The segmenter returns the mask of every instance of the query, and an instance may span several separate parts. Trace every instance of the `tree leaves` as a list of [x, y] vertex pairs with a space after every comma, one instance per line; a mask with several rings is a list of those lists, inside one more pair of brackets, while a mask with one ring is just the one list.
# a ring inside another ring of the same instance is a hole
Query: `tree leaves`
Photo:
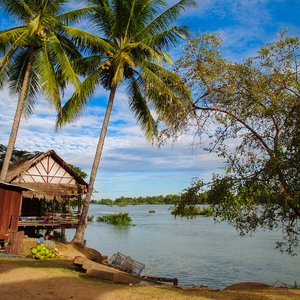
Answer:
[[[278, 41], [270, 44], [258, 51], [258, 55], [241, 63], [231, 63], [222, 58], [220, 50], [220, 39], [212, 35], [205, 34], [189, 42], [184, 55], [176, 64], [177, 70], [192, 90], [194, 97], [194, 105], [197, 133], [201, 135], [210, 132], [211, 142], [209, 150], [226, 159], [226, 175], [213, 178], [208, 196], [218, 217], [222, 220], [227, 220], [233, 224], [242, 235], [254, 231], [258, 228], [271, 229], [280, 228], [283, 232], [283, 240], [277, 243], [281, 250], [293, 253], [293, 248], [297, 247], [300, 231], [298, 221], [300, 217], [299, 154], [299, 124], [300, 120], [299, 107], [300, 43], [298, 38], [283, 37]], [[213, 124], [215, 128], [208, 128], [208, 124]]]

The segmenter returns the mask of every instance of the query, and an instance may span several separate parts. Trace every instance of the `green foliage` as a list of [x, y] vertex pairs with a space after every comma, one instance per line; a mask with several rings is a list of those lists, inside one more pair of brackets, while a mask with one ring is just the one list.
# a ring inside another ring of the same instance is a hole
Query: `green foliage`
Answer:
[[[276, 244], [280, 250], [293, 254], [293, 249], [299, 245], [300, 191], [300, 83], [300, 43], [299, 38], [281, 36], [279, 40], [268, 45], [260, 50], [255, 57], [247, 59], [242, 63], [229, 62], [222, 58], [220, 48], [221, 41], [218, 37], [207, 34], [189, 42], [184, 55], [177, 63], [177, 70], [190, 88], [194, 91], [194, 117], [193, 124], [197, 124], [196, 129], [200, 136], [209, 134], [211, 144], [206, 148], [226, 161], [226, 175], [215, 175], [206, 194], [207, 199], [213, 206], [217, 219], [230, 221], [242, 235], [253, 232], [259, 227], [270, 230], [281, 229], [284, 237]], [[193, 197], [184, 204], [196, 205]], [[191, 189], [192, 194], [197, 192]]]
[[[12, 155], [12, 157], [10, 161], [11, 164], [18, 162], [24, 159], [27, 159], [36, 155], [40, 154], [41, 153], [37, 151], [33, 152], [29, 152], [24, 150], [20, 150], [14, 149]], [[7, 147], [1, 144], [0, 145], [0, 169], [1, 169], [4, 158], [6, 151]]]
[[194, 177], [191, 183], [191, 186], [187, 188], [181, 193], [180, 198], [177, 202], [174, 203], [174, 207], [172, 208], [171, 213], [176, 216], [186, 217], [188, 218], [192, 218], [200, 214], [201, 210], [200, 209], [197, 205], [200, 204], [200, 190], [204, 184], [199, 180], [195, 178]]
[[83, 234], [85, 230], [85, 220], [87, 215], [92, 194], [93, 186], [102, 154], [103, 147], [116, 93], [119, 87], [124, 84], [129, 96], [129, 106], [145, 134], [147, 139], [153, 141], [158, 135], [159, 128], [163, 125], [167, 127], [174, 123], [174, 119], [180, 119], [184, 123], [191, 104], [188, 90], [179, 76], [164, 66], [172, 62], [166, 51], [177, 44], [178, 40], [189, 35], [186, 26], [174, 26], [176, 20], [181, 13], [191, 7], [195, 6], [195, 0], [181, 0], [170, 7], [165, 0], [135, 1], [131, 0], [115, 1], [107, 1], [89, 0], [88, 3], [92, 5], [93, 13], [90, 18], [92, 29], [100, 36], [90, 35], [90, 40], [85, 42], [91, 48], [91, 56], [78, 61], [78, 69], [86, 76], [80, 86], [66, 103], [58, 115], [57, 122], [57, 128], [75, 120], [86, 105], [88, 100], [95, 93], [96, 87], [100, 85], [109, 91], [109, 98], [97, 147], [90, 179], [90, 183], [80, 220], [73, 241], [83, 241]]
[[175, 217], [179, 216], [189, 218], [193, 218], [200, 215], [201, 214], [201, 210], [198, 206], [192, 205], [188, 205], [183, 208], [180, 208], [180, 211], [178, 207], [171, 210], [171, 214], [175, 216]]
[[194, 218], [197, 216], [205, 216], [207, 217], [214, 216], [214, 214], [213, 210], [209, 207], [203, 207], [201, 210], [201, 207], [193, 205], [188, 205], [183, 208], [184, 207], [176, 207], [171, 209], [171, 214], [177, 217], [177, 216], [189, 218]]
[[209, 217], [210, 216], [214, 216], [214, 210], [213, 212], [212, 208], [208, 207], [203, 207], [200, 212], [200, 215], [203, 216]]
[[211, 208], [207, 207], [200, 208], [198, 204], [203, 204], [203, 200], [207, 198], [207, 194], [200, 191], [203, 187], [203, 182], [197, 178], [193, 178], [191, 182], [191, 186], [183, 190], [178, 201], [173, 204], [175, 205], [171, 208], [171, 212], [175, 217], [177, 216], [189, 218], [193, 218], [200, 215], [205, 216], [212, 216], [215, 214]]
[[94, 216], [93, 215], [89, 215], [88, 217], [87, 215], [87, 220], [88, 222], [92, 222], [94, 220]]
[[[154, 205], [169, 204], [173, 204], [179, 200], [181, 196], [174, 194], [169, 194], [171, 195], [161, 196], [163, 195], [157, 196], [135, 197], [123, 197], [118, 198], [114, 201], [110, 199], [102, 199], [97, 201], [92, 199], [91, 204], [106, 205], [111, 206], [115, 205], [119, 206], [136, 205]], [[204, 197], [202, 197], [202, 200], [204, 200]]]
[[78, 173], [78, 175], [84, 179], [86, 179], [88, 175], [87, 174], [86, 172], [82, 171], [83, 170], [79, 167], [75, 166], [71, 164], [68, 165], [74, 170], [74, 171]]
[[149, 213], [155, 213], [155, 210], [149, 210]]
[[93, 200], [92, 199], [91, 204], [106, 205], [109, 206], [113, 206], [114, 203], [113, 200], [109, 199], [103, 199], [99, 200]]
[[128, 225], [130, 224], [132, 220], [128, 213], [117, 213], [119, 214], [114, 214], [102, 216], [98, 216], [96, 220], [98, 222], [106, 222], [113, 225]]
[[[93, 95], [98, 85], [102, 85], [105, 89], [112, 91], [123, 84], [126, 88], [129, 96], [129, 106], [149, 141], [158, 136], [159, 123], [166, 127], [172, 124], [175, 118], [181, 119], [182, 123], [191, 104], [188, 90], [179, 76], [163, 65], [172, 63], [171, 59], [165, 51], [175, 46], [180, 39], [188, 37], [188, 31], [186, 26], [174, 26], [177, 17], [184, 11], [196, 4], [195, 0], [181, 0], [166, 9], [167, 1], [134, 1], [130, 0], [118, 1], [106, 1], [88, 0], [93, 10], [90, 20], [99, 36], [90, 35], [95, 39], [91, 45], [92, 55], [80, 61], [79, 68], [86, 76], [80, 87], [81, 93], [75, 92], [67, 102], [58, 116], [57, 124], [58, 128], [76, 119], [87, 103], [87, 99]], [[157, 114], [153, 115], [152, 110]]]
[[[80, 82], [75, 72], [76, 62], [81, 56], [77, 46], [81, 46], [83, 50], [87, 48], [87, 44], [90, 42], [85, 31], [69, 27], [70, 22], [74, 22], [79, 20], [84, 16], [88, 15], [90, 9], [80, 9], [63, 13], [68, 0], [54, 1], [40, 1], [34, 0], [14, 1], [4, 0], [0, 2], [0, 7], [14, 18], [20, 26], [0, 31], [0, 87], [3, 87], [4, 82], [9, 83], [10, 91], [18, 95], [23, 91], [25, 96], [24, 108], [23, 110], [28, 116], [32, 113], [36, 98], [40, 91], [50, 102], [53, 107], [60, 111], [61, 107], [61, 96], [68, 83], [71, 84], [79, 92], [78, 87]], [[28, 83], [24, 79], [28, 66], [33, 62]], [[27, 86], [23, 86], [24, 81]]]

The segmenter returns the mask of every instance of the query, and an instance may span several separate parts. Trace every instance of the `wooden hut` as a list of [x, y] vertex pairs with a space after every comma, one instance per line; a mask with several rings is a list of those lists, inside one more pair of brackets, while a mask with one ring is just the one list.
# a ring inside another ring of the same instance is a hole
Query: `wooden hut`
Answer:
[[18, 223], [20, 212], [22, 197], [22, 192], [30, 190], [27, 188], [9, 184], [0, 181], [0, 248], [11, 254], [19, 253], [21, 242], [24, 232], [18, 232]]
[[[76, 228], [81, 210], [81, 197], [87, 190], [88, 185], [77, 172], [66, 163], [62, 158], [58, 156], [54, 150], [50, 150], [46, 152], [41, 153], [12, 165], [9, 169], [6, 181], [16, 186], [29, 188], [32, 190], [27, 190], [22, 193], [21, 213], [18, 225], [19, 229], [24, 229], [26, 233], [30, 235], [38, 229], [55, 229]], [[71, 213], [71, 201], [75, 201], [78, 209], [75, 215]]]

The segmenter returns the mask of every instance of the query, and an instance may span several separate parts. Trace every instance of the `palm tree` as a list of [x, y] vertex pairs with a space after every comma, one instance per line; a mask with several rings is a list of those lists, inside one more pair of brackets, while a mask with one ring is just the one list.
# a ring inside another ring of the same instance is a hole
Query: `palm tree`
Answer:
[[86, 219], [96, 176], [117, 89], [122, 83], [126, 86], [129, 96], [129, 105], [149, 140], [158, 135], [159, 122], [152, 116], [151, 109], [155, 110], [158, 119], [168, 126], [184, 116], [189, 105], [189, 93], [178, 76], [162, 65], [166, 63], [172, 63], [165, 51], [176, 44], [178, 38], [187, 37], [187, 30], [185, 26], [179, 27], [171, 26], [182, 11], [196, 4], [193, 0], [182, 0], [167, 9], [165, 0], [87, 0], [95, 10], [91, 19], [93, 28], [102, 35], [102, 43], [94, 50], [94, 55], [86, 59], [86, 66], [90, 63], [93, 67], [89, 69], [86, 79], [82, 83], [81, 93], [73, 95], [64, 106], [61, 114], [58, 119], [58, 127], [75, 119], [86, 104], [88, 99], [93, 93], [96, 86], [100, 84], [109, 91], [109, 99], [90, 176], [89, 185], [81, 217], [73, 241], [82, 243], [86, 226]]
[[63, 12], [64, 6], [69, 0], [1, 0], [0, 7], [12, 16], [20, 26], [5, 30], [0, 32], [0, 88], [3, 88], [4, 84], [8, 83], [12, 93], [19, 95], [18, 102], [12, 127], [8, 145], [1, 172], [0, 181], [5, 181], [9, 164], [16, 139], [22, 113], [31, 114], [38, 91], [42, 93], [59, 112], [61, 109], [61, 94], [66, 86], [66, 84], [72, 84], [77, 91], [80, 86], [80, 82], [73, 67], [75, 60], [82, 56], [78, 50], [85, 49], [85, 43], [93, 44], [95, 37], [88, 33], [78, 29], [68, 26], [68, 22], [73, 22], [86, 15], [90, 12], [90, 9], [84, 8], [67, 12]]

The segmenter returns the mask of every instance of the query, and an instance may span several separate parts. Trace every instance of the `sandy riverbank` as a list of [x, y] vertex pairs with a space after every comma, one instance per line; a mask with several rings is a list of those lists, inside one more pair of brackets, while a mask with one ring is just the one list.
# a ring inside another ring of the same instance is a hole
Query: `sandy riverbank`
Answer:
[[[117, 300], [122, 299], [127, 300], [170, 299], [174, 300], [197, 299], [219, 299], [238, 300], [236, 299], [251, 300], [272, 299], [276, 300], [295, 299], [300, 299], [300, 289], [293, 289], [279, 288], [250, 285], [240, 285], [235, 289], [219, 291], [200, 289], [187, 288], [183, 289], [166, 286], [154, 286], [126, 285], [114, 284], [106, 281], [93, 278], [87, 275], [74, 266], [72, 262], [72, 258], [77, 255], [85, 255], [71, 245], [60, 244], [59, 246], [65, 256], [60, 260], [37, 261], [32, 259], [24, 258], [0, 257], [0, 299], [7, 300], [49, 299], [49, 300], [72, 299], [92, 300], [96, 299], [107, 300]], [[25, 246], [24, 251], [28, 251]]]

